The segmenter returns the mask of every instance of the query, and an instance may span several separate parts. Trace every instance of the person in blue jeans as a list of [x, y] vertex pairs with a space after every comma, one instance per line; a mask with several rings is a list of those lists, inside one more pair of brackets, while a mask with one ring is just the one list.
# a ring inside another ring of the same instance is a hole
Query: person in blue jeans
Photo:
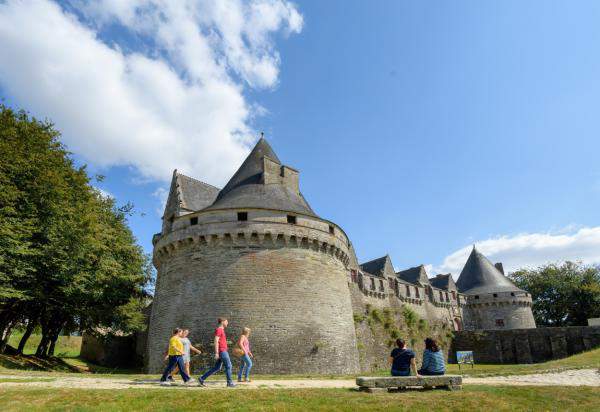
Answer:
[[218, 326], [215, 331], [214, 336], [215, 359], [216, 361], [215, 365], [199, 378], [199, 382], [200, 386], [205, 386], [204, 382], [208, 377], [219, 371], [224, 364], [227, 383], [227, 387], [235, 387], [232, 378], [232, 365], [228, 351], [225, 329], [228, 325], [228, 320], [220, 318], [218, 320]]
[[250, 350], [249, 336], [251, 331], [249, 327], [244, 327], [242, 333], [238, 342], [239, 349], [243, 351], [243, 355], [240, 358], [240, 368], [238, 374], [238, 382], [242, 382], [242, 375], [244, 375], [244, 379], [247, 383], [251, 381], [249, 377], [251, 368], [252, 368], [253, 364], [252, 360], [253, 356], [252, 352]]
[[445, 361], [443, 352], [439, 348], [435, 340], [430, 338], [425, 338], [425, 349], [423, 355], [422, 368], [418, 372], [422, 375], [445, 375]]
[[391, 371], [391, 376], [410, 376], [410, 372], [411, 366], [414, 371], [416, 376], [419, 376], [417, 369], [415, 358], [415, 353], [411, 350], [406, 348], [405, 342], [401, 339], [396, 339], [397, 348], [393, 349], [390, 355]]

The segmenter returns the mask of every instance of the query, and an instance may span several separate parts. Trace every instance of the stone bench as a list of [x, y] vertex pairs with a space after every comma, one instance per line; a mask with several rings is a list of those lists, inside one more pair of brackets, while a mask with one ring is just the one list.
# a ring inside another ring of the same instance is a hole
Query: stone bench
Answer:
[[454, 375], [443, 375], [439, 376], [422, 376], [418, 377], [414, 376], [396, 377], [356, 377], [356, 383], [360, 390], [372, 393], [385, 391], [389, 391], [394, 389], [401, 390], [410, 387], [422, 387], [428, 389], [437, 388], [441, 388], [453, 391], [462, 389], [462, 376]]

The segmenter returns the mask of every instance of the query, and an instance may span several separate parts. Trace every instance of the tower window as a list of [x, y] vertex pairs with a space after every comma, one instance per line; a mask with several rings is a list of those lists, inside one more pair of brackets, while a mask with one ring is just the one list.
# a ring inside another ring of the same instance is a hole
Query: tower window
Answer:
[[237, 215], [237, 220], [240, 221], [247, 221], [248, 219], [248, 213], [246, 212], [238, 212]]
[[505, 326], [504, 321], [504, 319], [496, 319], [495, 321], [496, 327], [503, 327]]
[[297, 222], [296, 216], [292, 215], [287, 215], [287, 223], [292, 224], [296, 224]]
[[190, 225], [197, 225], [198, 223], [198, 217], [194, 217], [190, 218]]
[[329, 232], [330, 234], [334, 234], [334, 226], [330, 225], [329, 226]]
[[479, 299], [479, 295], [477, 295], [476, 294], [475, 299]]
[[493, 295], [494, 298], [498, 297], [498, 296], [495, 292]]
[[515, 293], [513, 292], [511, 292], [511, 296], [515, 296]]

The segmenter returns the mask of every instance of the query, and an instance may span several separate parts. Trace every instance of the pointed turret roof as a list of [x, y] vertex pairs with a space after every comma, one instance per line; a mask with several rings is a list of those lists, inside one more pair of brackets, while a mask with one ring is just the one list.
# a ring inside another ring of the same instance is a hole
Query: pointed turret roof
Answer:
[[505, 276], [482, 254], [474, 247], [456, 283], [457, 288], [461, 293], [470, 294], [481, 294], [499, 292], [522, 291], [516, 286]]
[[266, 139], [261, 138], [237, 171], [226, 185], [219, 193], [215, 201], [207, 210], [218, 209], [258, 208], [279, 210], [315, 216], [315, 214], [297, 188], [272, 178], [267, 185], [265, 181], [265, 157], [280, 168], [284, 167]]

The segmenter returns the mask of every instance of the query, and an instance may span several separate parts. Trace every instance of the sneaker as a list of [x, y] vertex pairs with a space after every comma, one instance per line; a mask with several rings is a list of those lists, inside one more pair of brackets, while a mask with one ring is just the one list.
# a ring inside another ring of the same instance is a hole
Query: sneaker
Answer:
[[204, 380], [202, 378], [198, 378], [199, 386], [203, 387], [207, 386], [204, 384]]
[[183, 386], [188, 386], [192, 384], [193, 383], [193, 379], [189, 379], [183, 383], [185, 385]]
[[238, 380], [236, 381], [240, 383], [244, 381], [242, 379], [238, 379]]
[[161, 381], [160, 384], [162, 386], [171, 386], [171, 383], [167, 381]]
[[174, 380], [173, 376], [169, 375], [167, 378], [168, 381], [173, 382], [174, 382]]
[[232, 388], [236, 387], [236, 385], [232, 382], [231, 382], [227, 384], [227, 387]]

